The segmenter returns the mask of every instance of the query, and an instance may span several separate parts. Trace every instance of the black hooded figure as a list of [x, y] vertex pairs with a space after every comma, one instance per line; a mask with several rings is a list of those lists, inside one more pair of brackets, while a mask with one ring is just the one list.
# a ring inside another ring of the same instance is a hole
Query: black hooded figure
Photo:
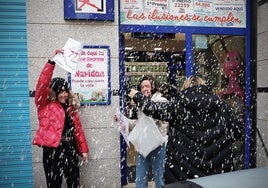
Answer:
[[174, 182], [215, 174], [233, 171], [234, 169], [232, 145], [237, 139], [241, 139], [243, 134], [243, 125], [238, 117], [236, 117], [229, 106], [217, 96], [212, 93], [211, 89], [207, 86], [202, 78], [194, 76], [190, 76], [185, 82], [181, 90], [172, 101], [163, 103], [157, 103], [149, 100], [140, 93], [136, 93], [133, 99], [142, 109], [145, 114], [157, 119], [163, 120], [169, 122], [169, 131], [166, 155], [165, 173], [164, 177], [166, 185]]

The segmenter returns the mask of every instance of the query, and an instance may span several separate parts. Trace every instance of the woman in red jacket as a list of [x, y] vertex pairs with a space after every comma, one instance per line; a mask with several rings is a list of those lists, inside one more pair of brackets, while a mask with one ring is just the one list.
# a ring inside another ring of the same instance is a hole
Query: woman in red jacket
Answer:
[[[52, 79], [53, 71], [55, 67], [55, 62], [48, 60], [43, 69], [40, 75], [36, 86], [35, 103], [37, 107], [39, 123], [39, 127], [33, 140], [33, 145], [37, 145], [43, 148], [43, 164], [48, 188], [56, 188], [61, 187], [63, 174], [65, 176], [68, 188], [75, 188], [79, 187], [79, 155], [81, 155], [83, 162], [88, 162], [88, 154], [89, 150], [85, 135], [77, 111], [80, 103], [76, 96], [69, 90], [68, 83], [62, 78], [57, 77]], [[52, 56], [52, 60], [57, 53], [62, 53], [64, 50], [56, 50]]]

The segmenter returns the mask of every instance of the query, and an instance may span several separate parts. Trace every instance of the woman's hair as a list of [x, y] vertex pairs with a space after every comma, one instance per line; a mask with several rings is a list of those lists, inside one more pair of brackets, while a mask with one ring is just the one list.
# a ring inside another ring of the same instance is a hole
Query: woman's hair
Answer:
[[205, 80], [198, 76], [191, 76], [187, 78], [184, 82], [180, 90], [181, 90], [181, 91], [186, 89], [195, 85], [206, 85]]
[[77, 94], [76, 94], [71, 91], [70, 92], [68, 100], [68, 104], [71, 105], [73, 105], [74, 109], [77, 110], [78, 110], [81, 105], [81, 103]]
[[151, 84], [152, 89], [151, 92], [153, 94], [157, 92], [158, 90], [159, 92], [159, 85], [157, 81], [156, 81], [154, 77], [150, 76], [146, 75], [148, 76], [144, 76], [140, 81], [137, 89], [139, 90], [137, 91], [141, 91], [141, 83], [145, 80], [149, 80]]

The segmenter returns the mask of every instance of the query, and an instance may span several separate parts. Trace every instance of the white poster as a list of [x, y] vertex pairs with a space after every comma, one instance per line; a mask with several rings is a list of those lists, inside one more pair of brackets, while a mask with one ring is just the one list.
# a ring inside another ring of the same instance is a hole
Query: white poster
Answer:
[[81, 53], [78, 66], [74, 74], [71, 74], [71, 85], [72, 91], [78, 94], [82, 102], [86, 104], [110, 104], [110, 52], [108, 47], [104, 46], [84, 46], [84, 47]]
[[70, 73], [74, 74], [77, 68], [79, 61], [80, 56], [82, 51], [83, 46], [82, 43], [71, 38], [70, 37], [62, 49], [64, 49], [64, 53], [58, 53], [53, 59], [56, 63], [58, 65], [65, 70]]
[[119, 129], [119, 130], [126, 142], [128, 146], [130, 146], [129, 143], [128, 137], [129, 135], [129, 125], [128, 120], [119, 110], [116, 114], [118, 120], [117, 122]]

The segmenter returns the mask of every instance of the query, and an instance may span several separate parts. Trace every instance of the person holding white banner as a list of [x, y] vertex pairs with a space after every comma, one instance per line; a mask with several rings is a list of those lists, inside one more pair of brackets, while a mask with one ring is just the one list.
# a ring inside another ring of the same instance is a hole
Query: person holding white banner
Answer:
[[[155, 183], [155, 188], [162, 188], [164, 185], [163, 177], [164, 171], [164, 167], [166, 148], [168, 126], [168, 122], [163, 121], [159, 120], [153, 119], [144, 115], [139, 109], [138, 112], [138, 119], [128, 119], [128, 121], [130, 132], [128, 139], [134, 146], [137, 152], [136, 163], [136, 177], [135, 181], [136, 185], [136, 188], [148, 188], [148, 181], [149, 167], [152, 167], [153, 178]], [[138, 91], [132, 89], [129, 95], [132, 99], [135, 93], [139, 91], [152, 100], [156, 102], [165, 102], [168, 100], [162, 96], [158, 89], [158, 85], [154, 78], [150, 76], [144, 76], [141, 80], [138, 86]], [[116, 123], [118, 121], [118, 117], [115, 115], [114, 119]]]
[[[83, 163], [88, 161], [88, 156], [89, 148], [87, 142], [78, 113], [78, 107], [81, 106], [77, 96], [70, 91], [68, 84], [63, 78], [57, 77], [52, 79], [54, 68], [55, 70], [55, 61], [48, 60], [40, 74], [36, 85], [35, 102], [37, 109], [39, 124], [38, 130], [37, 130], [33, 139], [32, 144], [43, 148], [43, 164], [48, 188], [52, 188], [61, 187], [63, 175], [65, 177], [68, 188], [76, 188], [80, 187], [79, 182], [80, 177], [79, 166], [79, 156], [81, 156]], [[51, 59], [58, 53], [63, 53], [63, 50], [59, 49], [54, 51]]]

